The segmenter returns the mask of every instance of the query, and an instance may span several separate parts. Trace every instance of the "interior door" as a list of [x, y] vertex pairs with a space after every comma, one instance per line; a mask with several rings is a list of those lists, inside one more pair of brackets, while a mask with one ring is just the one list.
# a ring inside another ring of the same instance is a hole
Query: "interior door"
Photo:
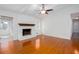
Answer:
[[79, 38], [79, 21], [78, 20], [74, 20], [73, 23], [73, 38]]

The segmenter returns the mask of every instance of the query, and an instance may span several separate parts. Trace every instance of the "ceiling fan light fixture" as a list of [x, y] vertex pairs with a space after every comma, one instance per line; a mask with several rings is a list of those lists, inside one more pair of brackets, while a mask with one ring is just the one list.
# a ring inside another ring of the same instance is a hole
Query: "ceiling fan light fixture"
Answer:
[[46, 10], [41, 10], [40, 14], [41, 13], [43, 15], [48, 14]]
[[42, 4], [42, 9], [40, 10], [40, 14], [45, 15], [47, 15], [49, 11], [52, 11], [54, 9], [45, 9], [45, 4]]
[[41, 10], [41, 14], [45, 14], [47, 12], [45, 10]]

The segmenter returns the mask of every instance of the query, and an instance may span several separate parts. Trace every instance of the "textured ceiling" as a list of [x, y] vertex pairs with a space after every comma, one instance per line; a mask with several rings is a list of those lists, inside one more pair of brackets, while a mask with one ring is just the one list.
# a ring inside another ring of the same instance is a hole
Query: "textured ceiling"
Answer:
[[[12, 12], [19, 13], [31, 16], [41, 17], [39, 15], [41, 7], [41, 4], [0, 4], [0, 10], [8, 11]], [[45, 8], [47, 9], [51, 9], [52, 8], [53, 9], [57, 6], [59, 5], [57, 4], [45, 4]]]

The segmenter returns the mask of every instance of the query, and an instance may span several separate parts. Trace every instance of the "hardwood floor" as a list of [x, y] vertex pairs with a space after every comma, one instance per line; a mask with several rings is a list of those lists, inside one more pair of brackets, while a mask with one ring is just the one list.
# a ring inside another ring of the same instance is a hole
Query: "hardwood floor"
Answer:
[[79, 54], [79, 33], [73, 33], [72, 38], [72, 44], [74, 47], [78, 52]]
[[[40, 36], [27, 40], [20, 41], [16, 40], [12, 41], [13, 40], [8, 41], [8, 44], [2, 45], [0, 48], [0, 53], [3, 54], [75, 54], [75, 49], [78, 48], [79, 47], [78, 45], [77, 47], [78, 41], [77, 44], [76, 44], [71, 40], [64, 39], [60, 38], [50, 37], [51, 36], [40, 35]], [[76, 45], [76, 48], [75, 47]]]

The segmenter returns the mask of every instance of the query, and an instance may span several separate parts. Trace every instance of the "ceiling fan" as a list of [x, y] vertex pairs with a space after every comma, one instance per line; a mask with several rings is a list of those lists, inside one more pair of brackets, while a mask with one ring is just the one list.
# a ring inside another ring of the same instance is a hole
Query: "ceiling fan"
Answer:
[[41, 14], [48, 14], [49, 11], [53, 11], [53, 9], [47, 9], [46, 11], [45, 7], [45, 4], [42, 4], [42, 9], [40, 11]]

